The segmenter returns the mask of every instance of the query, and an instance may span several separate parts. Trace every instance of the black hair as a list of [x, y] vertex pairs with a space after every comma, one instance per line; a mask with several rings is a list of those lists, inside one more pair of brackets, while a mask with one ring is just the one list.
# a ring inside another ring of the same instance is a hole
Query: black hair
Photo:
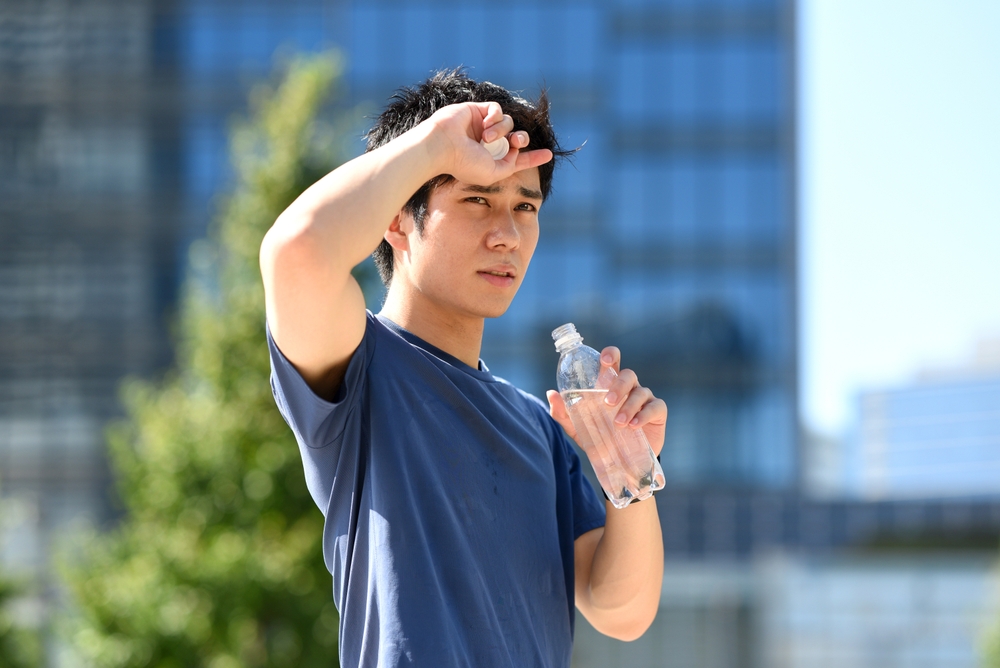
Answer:
[[[366, 136], [367, 142], [366, 153], [377, 149], [415, 127], [445, 106], [466, 102], [498, 102], [504, 113], [512, 117], [515, 131], [525, 131], [529, 136], [529, 149], [550, 149], [553, 153], [554, 159], [538, 167], [541, 191], [545, 199], [550, 194], [555, 158], [568, 156], [574, 152], [561, 149], [552, 128], [549, 116], [549, 104], [546, 92], [542, 90], [537, 101], [532, 103], [495, 84], [486, 81], [477, 82], [468, 77], [463, 67], [437, 72], [424, 82], [414, 87], [405, 87], [397, 90]], [[402, 209], [412, 216], [418, 233], [422, 233], [430, 192], [454, 179], [451, 175], [441, 174], [424, 183], [410, 198]], [[384, 238], [372, 256], [383, 282], [388, 288], [393, 274], [393, 248]]]

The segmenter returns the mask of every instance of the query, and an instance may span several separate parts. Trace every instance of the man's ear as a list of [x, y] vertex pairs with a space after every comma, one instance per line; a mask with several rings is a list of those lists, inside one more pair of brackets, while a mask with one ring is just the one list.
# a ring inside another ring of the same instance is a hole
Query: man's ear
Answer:
[[384, 239], [396, 250], [403, 252], [409, 251], [408, 233], [412, 231], [413, 225], [412, 217], [402, 211], [400, 211], [393, 219], [384, 235]]

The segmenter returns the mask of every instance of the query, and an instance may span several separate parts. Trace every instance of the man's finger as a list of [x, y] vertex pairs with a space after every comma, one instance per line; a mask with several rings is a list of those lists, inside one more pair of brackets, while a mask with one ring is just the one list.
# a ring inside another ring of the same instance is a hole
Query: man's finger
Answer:
[[492, 101], [485, 104], [485, 114], [482, 119], [483, 126], [488, 127], [494, 125], [500, 121], [504, 116], [502, 109], [499, 103]]
[[620, 363], [621, 357], [620, 350], [614, 346], [608, 346], [603, 349], [601, 355], [601, 365], [613, 368], [617, 373], [620, 368]]
[[648, 425], [662, 426], [666, 424], [668, 414], [668, 410], [665, 402], [661, 399], [654, 399], [643, 406], [641, 410], [637, 413], [629, 423], [630, 426], [638, 428]]
[[539, 166], [552, 160], [553, 154], [549, 149], [540, 149], [528, 151], [521, 151], [513, 148], [505, 159], [514, 162], [514, 171], [519, 171]]
[[605, 397], [605, 403], [610, 406], [615, 406], [621, 402], [633, 392], [634, 388], [638, 387], [638, 380], [636, 374], [629, 369], [624, 369], [611, 384]]
[[519, 131], [511, 133], [508, 137], [511, 147], [517, 148], [522, 150], [527, 147], [530, 142], [530, 137], [527, 132]]
[[640, 387], [636, 387], [630, 393], [627, 399], [619, 409], [614, 419], [615, 423], [621, 425], [629, 424], [636, 416], [648, 403], [654, 399], [652, 392], [648, 388]]
[[513, 131], [514, 125], [512, 117], [508, 115], [501, 114], [494, 122], [484, 119], [483, 128], [483, 141], [490, 142], [494, 141], [509, 134]]

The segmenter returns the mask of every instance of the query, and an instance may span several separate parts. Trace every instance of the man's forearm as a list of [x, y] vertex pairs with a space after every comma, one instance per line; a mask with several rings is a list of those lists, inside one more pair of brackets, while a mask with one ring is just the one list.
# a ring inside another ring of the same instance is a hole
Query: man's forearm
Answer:
[[590, 588], [590, 600], [594, 625], [604, 633], [627, 641], [639, 637], [651, 624], [659, 606], [663, 573], [663, 555], [662, 534], [655, 499], [649, 499], [631, 505], [623, 509], [617, 509], [608, 504], [606, 526], [596, 549], [591, 567]]
[[376, 150], [358, 157], [336, 169], [302, 193], [278, 219], [269, 234], [288, 241], [304, 238], [312, 248], [320, 248], [331, 254], [330, 261], [348, 271], [366, 258], [379, 243], [391, 221], [412, 194], [425, 182], [439, 173], [443, 148], [434, 133], [433, 123], [424, 123]]

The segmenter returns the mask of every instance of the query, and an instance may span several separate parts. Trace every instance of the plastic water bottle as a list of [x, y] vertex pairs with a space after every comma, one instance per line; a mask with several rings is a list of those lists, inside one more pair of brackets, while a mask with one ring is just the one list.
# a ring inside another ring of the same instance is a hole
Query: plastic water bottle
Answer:
[[576, 441], [587, 455], [606, 494], [616, 508], [623, 508], [634, 500], [645, 499], [666, 484], [663, 472], [642, 430], [614, 423], [614, 419], [626, 397], [613, 406], [605, 404], [605, 396], [618, 374], [611, 368], [601, 366], [599, 352], [584, 344], [573, 323], [568, 323], [552, 331], [556, 349], [560, 354], [557, 372], [557, 385], [577, 433]]

